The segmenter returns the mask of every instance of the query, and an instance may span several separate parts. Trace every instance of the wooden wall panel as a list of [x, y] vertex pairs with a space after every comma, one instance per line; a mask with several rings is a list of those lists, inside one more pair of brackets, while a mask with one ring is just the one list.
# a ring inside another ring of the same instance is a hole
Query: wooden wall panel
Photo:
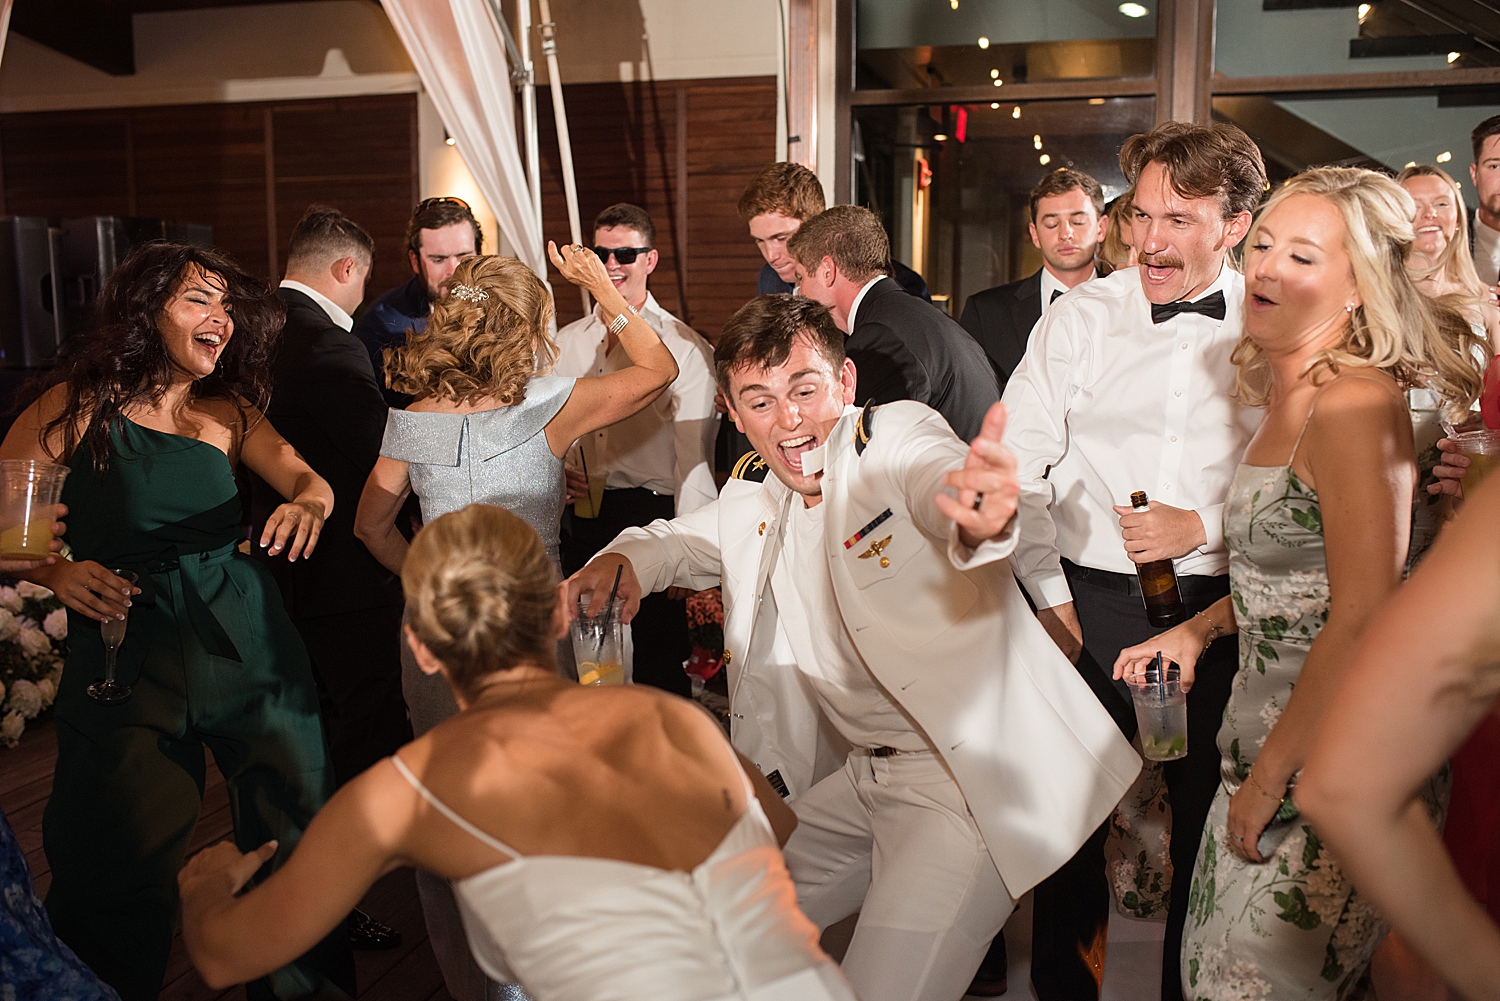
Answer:
[[[756, 277], [762, 261], [735, 209], [741, 193], [755, 173], [775, 159], [776, 89], [774, 77], [722, 79], [567, 85], [565, 89], [585, 244], [591, 242], [592, 217], [611, 203], [628, 200], [648, 209], [655, 223], [660, 261], [649, 286], [660, 303], [713, 341], [730, 314], [755, 294]], [[543, 92], [539, 101], [545, 236], [561, 243], [568, 239], [567, 215], [550, 103]], [[551, 272], [561, 324], [581, 316], [579, 299], [556, 271]]]
[[136, 108], [132, 123], [136, 186], [135, 215], [211, 223], [216, 245], [250, 272], [264, 275], [268, 261], [263, 112], [259, 107], [239, 104]]
[[72, 218], [95, 215], [158, 217], [212, 225], [216, 244], [252, 273], [279, 280], [288, 235], [309, 204], [319, 201], [337, 206], [367, 229], [376, 243], [376, 266], [368, 287], [371, 296], [410, 277], [405, 251], [405, 227], [418, 193], [415, 94], [314, 101], [163, 106], [80, 112], [43, 112], [0, 115], [0, 155], [3, 159], [4, 210], [8, 213]]
[[0, 115], [0, 146], [4, 152], [5, 211], [10, 214], [74, 217], [104, 214], [128, 214], [131, 198], [129, 115], [119, 110]]
[[417, 201], [418, 185], [413, 167], [416, 138], [415, 101], [411, 95], [392, 95], [281, 105], [273, 108], [275, 199], [279, 260], [284, 267], [286, 245], [291, 231], [311, 203], [331, 204], [359, 223], [377, 243], [377, 255], [368, 286], [371, 296], [410, 279], [411, 273], [404, 247], [407, 223]]

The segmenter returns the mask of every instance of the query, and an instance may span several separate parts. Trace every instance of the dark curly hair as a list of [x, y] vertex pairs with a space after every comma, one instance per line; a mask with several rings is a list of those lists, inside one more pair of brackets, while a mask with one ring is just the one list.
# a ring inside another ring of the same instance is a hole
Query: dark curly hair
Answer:
[[65, 405], [43, 430], [44, 441], [61, 431], [63, 448], [54, 458], [66, 464], [80, 444], [88, 447], [96, 471], [105, 471], [114, 450], [110, 435], [133, 405], [158, 403], [173, 380], [174, 364], [163, 343], [158, 321], [194, 266], [203, 271], [224, 289], [226, 309], [231, 313], [234, 331], [212, 375], [194, 382], [189, 393], [195, 399], [223, 399], [237, 406], [241, 419], [236, 440], [248, 432], [247, 405], [263, 411], [270, 397], [273, 357], [285, 319], [284, 306], [272, 290], [223, 253], [188, 244], [153, 242], [135, 248], [107, 279], [98, 297], [90, 330], [69, 340], [52, 373], [31, 382], [21, 393], [17, 409], [23, 409], [59, 383], [66, 385]]

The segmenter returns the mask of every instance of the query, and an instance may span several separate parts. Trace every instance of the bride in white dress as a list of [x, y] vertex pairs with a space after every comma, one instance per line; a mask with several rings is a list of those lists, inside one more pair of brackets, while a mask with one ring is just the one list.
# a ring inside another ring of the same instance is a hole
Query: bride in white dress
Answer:
[[402, 574], [410, 619], [408, 638], [424, 672], [445, 675], [463, 711], [346, 785], [316, 816], [285, 866], [254, 889], [235, 896], [274, 852], [274, 842], [244, 856], [227, 841], [192, 858], [180, 875], [184, 939], [197, 970], [216, 989], [253, 979], [301, 955], [336, 926], [376, 880], [397, 867], [416, 866], [453, 881], [475, 957], [491, 978], [520, 983], [535, 1001], [855, 1001], [837, 966], [818, 947], [818, 931], [800, 912], [780, 851], [797, 821], [760, 773], [735, 754], [714, 721], [693, 704], [647, 687], [583, 688], [556, 675], [553, 650], [568, 627], [552, 564], [537, 533], [505, 509], [475, 505], [434, 520], [414, 540]]

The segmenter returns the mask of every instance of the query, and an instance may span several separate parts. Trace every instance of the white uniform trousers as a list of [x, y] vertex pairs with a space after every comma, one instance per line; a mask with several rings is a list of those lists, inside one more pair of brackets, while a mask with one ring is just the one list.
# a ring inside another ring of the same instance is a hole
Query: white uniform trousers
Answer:
[[828, 776], [792, 803], [800, 823], [783, 851], [804, 913], [822, 929], [858, 911], [861, 915], [843, 962], [844, 973], [862, 1001], [959, 1001], [991, 944], [1014, 907], [958, 786], [939, 757], [934, 752], [902, 753], [880, 758], [858, 748], [850, 753], [844, 768]]

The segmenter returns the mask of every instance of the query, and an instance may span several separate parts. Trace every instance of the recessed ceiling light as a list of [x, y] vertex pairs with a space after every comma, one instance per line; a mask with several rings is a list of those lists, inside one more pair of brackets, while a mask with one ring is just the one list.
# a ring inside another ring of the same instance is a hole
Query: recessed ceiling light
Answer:
[[990, 42], [989, 38], [985, 36], [978, 37], [978, 46], [982, 49], [988, 49]]
[[1022, 113], [1021, 107], [1018, 105], [1013, 108], [1012, 116], [1014, 119], [1018, 119], [1021, 117]]
[[1104, 98], [1092, 98], [1087, 102], [1091, 105], [1102, 105], [1106, 102]]
[[997, 102], [993, 102], [990, 106], [992, 110], [997, 110], [1000, 108], [1000, 104]]
[[1050, 163], [1051, 159], [1050, 155], [1043, 153], [1039, 158], [1039, 163], [1044, 166]]
[[950, 0], [950, 5], [951, 9], [956, 10], [959, 8], [959, 0]]
[[1138, 3], [1132, 2], [1127, 2], [1119, 5], [1118, 11], [1127, 17], [1136, 18], [1144, 17], [1151, 12], [1146, 7]]
[[1363, 3], [1358, 5], [1358, 18], [1360, 23], [1363, 23], [1369, 14], [1372, 8], [1371, 3]]
[[1450, 65], [1460, 59], [1461, 53], [1454, 51], [1450, 51], [1447, 55], [1447, 61]]
[[1435, 159], [1437, 163], [1445, 163], [1452, 160], [1452, 155], [1451, 151], [1444, 151], [1436, 156]]

